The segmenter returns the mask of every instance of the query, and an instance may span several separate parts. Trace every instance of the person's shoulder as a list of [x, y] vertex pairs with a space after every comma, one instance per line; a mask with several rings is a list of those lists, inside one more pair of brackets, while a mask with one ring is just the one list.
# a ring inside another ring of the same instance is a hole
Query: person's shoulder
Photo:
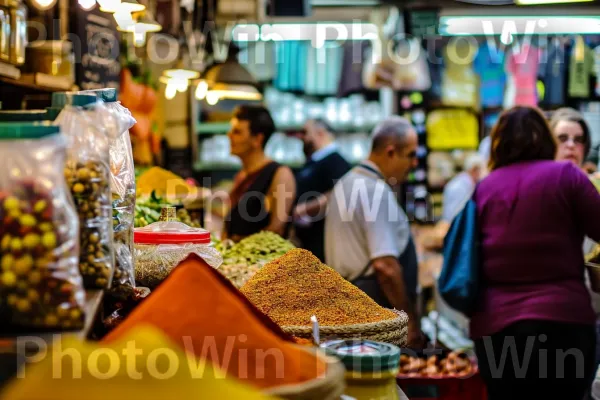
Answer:
[[550, 177], [556, 177], [558, 173], [563, 176], [565, 175], [569, 177], [585, 175], [583, 171], [576, 165], [570, 161], [551, 161], [542, 161], [535, 163], [534, 168], [541, 172], [541, 174]]
[[295, 182], [295, 178], [293, 173], [290, 167], [280, 164], [278, 164], [274, 174], [274, 181], [282, 182], [283, 181], [287, 181], [291, 180]]

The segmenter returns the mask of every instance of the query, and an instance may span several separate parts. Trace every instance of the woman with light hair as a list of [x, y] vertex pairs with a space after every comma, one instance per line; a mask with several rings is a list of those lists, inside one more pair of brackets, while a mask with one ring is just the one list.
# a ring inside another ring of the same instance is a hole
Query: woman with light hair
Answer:
[[550, 122], [550, 126], [556, 139], [558, 144], [556, 158], [557, 161], [570, 161], [579, 167], [583, 167], [584, 162], [590, 150], [591, 146], [590, 130], [582, 114], [573, 108], [560, 108], [553, 113]]

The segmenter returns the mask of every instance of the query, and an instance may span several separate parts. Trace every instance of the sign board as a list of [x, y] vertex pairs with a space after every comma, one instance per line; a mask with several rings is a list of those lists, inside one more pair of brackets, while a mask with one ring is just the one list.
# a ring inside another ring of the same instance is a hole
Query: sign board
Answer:
[[86, 11], [75, 3], [72, 7], [72, 33], [69, 38], [73, 43], [76, 62], [76, 83], [83, 90], [98, 89], [111, 87], [118, 88], [121, 68], [119, 60], [119, 40], [120, 36], [117, 30], [117, 26], [112, 14], [103, 12], [96, 5], [92, 10]]

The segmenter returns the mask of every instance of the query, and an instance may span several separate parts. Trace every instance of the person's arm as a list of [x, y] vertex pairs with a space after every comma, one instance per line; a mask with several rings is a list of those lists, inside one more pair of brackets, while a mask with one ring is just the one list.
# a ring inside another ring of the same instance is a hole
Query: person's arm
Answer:
[[317, 216], [323, 215], [323, 213], [326, 208], [331, 191], [326, 193], [318, 196], [309, 201], [297, 205], [294, 210], [294, 219], [307, 218], [311, 219]]
[[[410, 228], [405, 215], [396, 215], [390, 211], [395, 209], [393, 202], [397, 202], [392, 192], [388, 190], [381, 198], [380, 202], [371, 205], [376, 209], [375, 215], [363, 209], [363, 219], [370, 259], [381, 288], [387, 299], [394, 308], [405, 311], [409, 318], [409, 344], [418, 346], [421, 336], [420, 323], [414, 307], [409, 298], [403, 275], [403, 267], [398, 260], [399, 256], [405, 251], [410, 239]], [[398, 224], [404, 224], [406, 228], [402, 236], [398, 235]], [[373, 201], [377, 198], [375, 194]]]
[[276, 172], [271, 185], [269, 193], [271, 215], [270, 224], [264, 229], [283, 236], [285, 233], [285, 228], [290, 219], [291, 211], [296, 194], [296, 184], [294, 176], [290, 168], [286, 167], [280, 167]]
[[371, 262], [382, 290], [390, 303], [395, 309], [405, 311], [409, 318], [409, 324], [419, 326], [419, 322], [414, 309], [414, 305], [409, 300], [402, 273], [402, 267], [396, 258], [392, 256], [383, 256], [375, 259]]

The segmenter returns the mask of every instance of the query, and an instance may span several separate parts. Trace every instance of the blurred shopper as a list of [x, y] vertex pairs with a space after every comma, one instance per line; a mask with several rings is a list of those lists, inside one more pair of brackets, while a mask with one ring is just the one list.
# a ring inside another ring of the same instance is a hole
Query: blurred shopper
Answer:
[[284, 236], [290, 218], [292, 205], [295, 197], [295, 181], [292, 170], [269, 159], [265, 154], [264, 149], [267, 142], [275, 130], [274, 122], [268, 110], [260, 105], [242, 105], [235, 110], [231, 123], [231, 129], [228, 133], [232, 154], [238, 156], [242, 163], [242, 169], [236, 176], [234, 180], [234, 186], [230, 194], [230, 210], [225, 222], [225, 237], [235, 241], [263, 230], [271, 231]]
[[453, 220], [464, 207], [464, 206], [471, 197], [475, 189], [476, 185], [484, 175], [486, 168], [484, 159], [479, 154], [471, 154], [465, 161], [463, 171], [450, 180], [444, 188], [443, 195], [443, 208], [442, 219], [449, 223]]
[[307, 161], [303, 168], [296, 174], [297, 190], [297, 204], [294, 210], [295, 230], [297, 238], [301, 241], [301, 246], [310, 251], [322, 261], [325, 261], [324, 239], [325, 219], [325, 214], [328, 197], [336, 181], [349, 171], [351, 167], [345, 159], [341, 156], [335, 143], [332, 130], [325, 121], [316, 119], [307, 121], [302, 138]]
[[[590, 130], [582, 114], [574, 109], [570, 108], [562, 108], [554, 112], [550, 124], [558, 143], [557, 160], [567, 160], [572, 162], [588, 174], [595, 172], [597, 163], [598, 147], [591, 147]], [[597, 342], [595, 356], [596, 354], [596, 366], [600, 363], [600, 318], [600, 296], [592, 291], [590, 286], [588, 273], [585, 271], [586, 283], [590, 293], [593, 308], [596, 314], [596, 338]], [[586, 255], [592, 250], [596, 243], [590, 239], [586, 237], [584, 241], [583, 251]]]
[[581, 168], [590, 150], [591, 144], [590, 131], [588, 126], [584, 119], [583, 115], [574, 109], [570, 108], [562, 108], [555, 111], [552, 115], [550, 125], [558, 143], [556, 160], [561, 161], [565, 160], [573, 162], [577, 166]]
[[[600, 239], [600, 195], [586, 175], [572, 162], [553, 162], [558, 148], [544, 116], [536, 109], [528, 107], [515, 107], [502, 114], [492, 133], [491, 172], [477, 187], [474, 197], [478, 211], [478, 221], [481, 237], [481, 291], [477, 311], [471, 316], [471, 334], [474, 339], [481, 373], [487, 385], [490, 399], [542, 399], [581, 400], [595, 373], [595, 316], [584, 280], [584, 263], [581, 247], [585, 234], [596, 240]], [[585, 142], [570, 135], [564, 142]], [[576, 160], [576, 156], [569, 154], [569, 159]]]
[[416, 168], [418, 141], [416, 131], [406, 119], [399, 117], [389, 117], [374, 129], [372, 136], [372, 149], [368, 159], [354, 168], [336, 183], [330, 199], [325, 226], [325, 252], [327, 264], [366, 293], [382, 306], [406, 311], [409, 317], [409, 345], [418, 345], [422, 339], [419, 322], [414, 307], [416, 298], [418, 274], [418, 262], [408, 219], [398, 202], [396, 196], [391, 187], [405, 181], [411, 169]]

